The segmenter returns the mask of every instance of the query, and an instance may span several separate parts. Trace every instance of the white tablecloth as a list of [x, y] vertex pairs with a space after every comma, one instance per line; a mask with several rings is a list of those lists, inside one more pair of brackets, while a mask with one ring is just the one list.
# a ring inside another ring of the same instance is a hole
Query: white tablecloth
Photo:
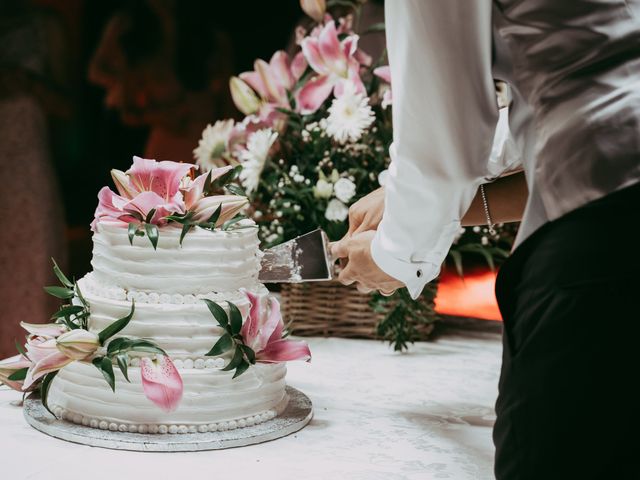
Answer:
[[369, 480], [434, 479], [492, 479], [493, 448], [491, 437], [501, 348], [498, 334], [477, 333], [449, 334], [435, 342], [414, 344], [409, 354], [395, 354], [386, 344], [374, 341], [335, 339], [309, 339], [314, 357], [311, 364], [289, 363], [288, 383], [306, 393], [313, 400], [315, 412], [312, 422], [297, 434], [263, 444], [227, 450], [187, 453], [145, 453], [118, 451], [82, 446], [51, 438], [29, 427], [16, 403], [21, 395], [0, 386], [0, 478], [8, 480], [35, 479], [59, 480], [144, 479], [154, 480], [239, 479], [355, 479]]

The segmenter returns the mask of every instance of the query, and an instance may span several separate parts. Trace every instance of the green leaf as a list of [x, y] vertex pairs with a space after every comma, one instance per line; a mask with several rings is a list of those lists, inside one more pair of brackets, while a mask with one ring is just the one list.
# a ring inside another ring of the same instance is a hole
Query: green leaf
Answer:
[[130, 381], [128, 375], [128, 364], [129, 358], [127, 354], [125, 354], [127, 353], [117, 354], [116, 359], [118, 366], [126, 380], [130, 383]]
[[214, 212], [209, 218], [206, 223], [211, 223], [214, 227], [217, 222], [217, 221], [220, 216], [222, 208], [222, 203], [220, 203], [216, 210]]
[[227, 302], [228, 304], [230, 316], [230, 322], [231, 334], [234, 335], [239, 334], [242, 326], [242, 315], [236, 305], [231, 302]]
[[240, 348], [236, 348], [233, 356], [231, 360], [228, 365], [221, 369], [223, 371], [229, 371], [234, 369], [238, 367], [244, 360], [242, 351]]
[[127, 215], [123, 215], [119, 218], [122, 219], [125, 217], [130, 216], [135, 218], [138, 222], [142, 223], [144, 221], [143, 217], [140, 212], [136, 210], [128, 209], [124, 209]]
[[151, 224], [151, 221], [156, 212], [156, 208], [152, 208], [148, 213], [145, 219], [145, 223], [150, 224]]
[[241, 348], [246, 358], [249, 362], [251, 364], [255, 364], [256, 362], [256, 355], [253, 349], [246, 345], [242, 344], [239, 347]]
[[233, 379], [234, 379], [244, 373], [250, 366], [250, 364], [244, 361], [236, 368], [236, 370], [232, 378]]
[[30, 359], [25, 350], [22, 344], [20, 344], [16, 339], [15, 344], [16, 348], [19, 353], [20, 354], [27, 359], [30, 360]]
[[150, 353], [156, 353], [166, 355], [166, 352], [160, 347], [154, 343], [149, 341], [143, 340], [134, 340], [128, 348], [129, 351], [143, 352]]
[[133, 316], [135, 309], [135, 302], [132, 302], [131, 309], [129, 313], [126, 317], [120, 318], [104, 329], [98, 334], [101, 345], [103, 345], [106, 340], [119, 332], [126, 327], [129, 322]]
[[130, 243], [130, 245], [133, 245], [133, 240], [135, 236], [138, 231], [139, 225], [132, 222], [128, 224], [128, 236]]
[[43, 288], [47, 293], [58, 298], [63, 299], [70, 299], [74, 297], [74, 290], [66, 287], [54, 286], [47, 286]]
[[223, 308], [215, 302], [208, 299], [203, 299], [207, 306], [210, 311], [221, 327], [230, 333], [229, 320], [227, 314]]
[[84, 311], [84, 307], [80, 305], [71, 305], [69, 306], [65, 306], [61, 308], [50, 317], [51, 319], [66, 318], [70, 317], [72, 315], [76, 315]]
[[158, 240], [159, 236], [158, 229], [156, 225], [148, 223], [145, 223], [144, 228], [145, 226], [145, 231], [155, 251], [157, 248]]
[[189, 223], [184, 223], [181, 232], [179, 242], [180, 246], [181, 244], [182, 246], [183, 240], [188, 232], [193, 228], [193, 224]]
[[113, 356], [117, 352], [124, 350], [126, 350], [130, 347], [132, 340], [126, 337], [121, 337], [111, 340], [107, 347], [107, 356]]
[[245, 196], [247, 195], [245, 190], [240, 186], [236, 184], [229, 184], [224, 187], [229, 191], [229, 192], [235, 195], [241, 196]]
[[205, 356], [218, 356], [226, 352], [234, 346], [234, 342], [231, 336], [227, 332], [222, 336], [221, 336], [208, 353], [205, 354]]
[[243, 220], [247, 218], [245, 215], [238, 215], [223, 224], [222, 229], [224, 231], [228, 230], [230, 227]]
[[111, 388], [114, 393], [115, 391], [115, 377], [112, 364], [110, 358], [106, 357], [97, 357], [92, 360], [92, 364], [100, 371]]
[[53, 270], [56, 276], [63, 286], [70, 288], [73, 288], [73, 284], [64, 274], [59, 267], [56, 262], [52, 257], [51, 259], [54, 265]]
[[28, 371], [28, 367], [26, 367], [16, 371], [7, 377], [9, 379], [7, 380], [16, 381], [21, 381], [25, 379]]
[[49, 409], [48, 404], [48, 394], [50, 385], [53, 380], [59, 371], [55, 371], [45, 375], [41, 383], [40, 388], [40, 393], [41, 401], [44, 407], [55, 417], [55, 414]]

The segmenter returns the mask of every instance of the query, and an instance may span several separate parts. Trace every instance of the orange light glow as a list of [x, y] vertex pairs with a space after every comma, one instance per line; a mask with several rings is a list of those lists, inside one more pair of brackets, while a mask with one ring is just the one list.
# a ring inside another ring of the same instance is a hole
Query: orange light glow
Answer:
[[436, 311], [441, 314], [490, 320], [502, 320], [494, 293], [496, 274], [498, 273], [485, 270], [466, 271], [463, 279], [454, 271], [444, 268], [440, 278], [436, 300]]

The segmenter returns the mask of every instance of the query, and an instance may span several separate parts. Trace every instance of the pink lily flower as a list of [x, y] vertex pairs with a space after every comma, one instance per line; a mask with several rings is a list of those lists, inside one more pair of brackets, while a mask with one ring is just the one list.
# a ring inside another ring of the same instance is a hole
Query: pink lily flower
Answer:
[[44, 324], [32, 324], [21, 322], [21, 325], [29, 334], [25, 348], [28, 357], [31, 363], [22, 387], [23, 391], [28, 391], [34, 384], [38, 380], [42, 377], [51, 372], [61, 369], [73, 360], [60, 351], [57, 346], [57, 338], [69, 331], [64, 325], [54, 323]]
[[388, 65], [379, 67], [373, 70], [373, 74], [377, 76], [389, 84], [389, 87], [384, 90], [382, 101], [381, 105], [383, 109], [387, 108], [388, 106], [392, 104], [391, 78], [390, 68]]
[[365, 93], [365, 89], [359, 74], [360, 62], [356, 57], [358, 36], [354, 34], [346, 37], [340, 42], [334, 21], [328, 21], [324, 26], [317, 37], [311, 35], [303, 39], [301, 45], [303, 54], [311, 67], [318, 75], [309, 80], [297, 93], [297, 101], [298, 107], [303, 114], [313, 113], [319, 108], [332, 92], [337, 97], [341, 96], [348, 81], [354, 85], [356, 93]]
[[29, 369], [23, 385], [23, 391], [27, 391], [37, 380], [49, 373], [59, 370], [73, 361], [73, 358], [68, 357], [58, 349], [56, 339], [50, 338], [30, 336], [26, 345], [27, 354], [33, 363]]
[[[297, 53], [292, 60], [286, 52], [281, 50], [274, 53], [269, 63], [259, 59], [254, 62], [254, 71], [245, 72], [240, 74], [240, 78], [260, 95], [261, 102], [258, 112], [258, 117], [271, 126], [283, 117], [282, 113], [277, 111], [277, 108], [292, 109], [288, 96], [288, 92], [292, 91], [307, 67], [307, 63], [302, 52]], [[239, 104], [238, 108], [242, 110]]]
[[165, 217], [173, 213], [184, 213], [185, 207], [180, 188], [181, 181], [189, 172], [193, 166], [189, 164], [167, 161], [158, 162], [134, 156], [132, 167], [126, 172], [112, 169], [112, 177], [120, 195], [115, 194], [107, 187], [102, 188], [98, 195], [99, 202], [91, 228], [95, 231], [98, 222], [103, 221], [120, 225], [125, 225], [136, 220], [132, 213], [138, 213], [145, 218], [152, 210], [156, 210], [150, 222], [157, 225], [163, 225], [167, 222]]
[[203, 199], [203, 193], [205, 184], [208, 177], [210, 174], [212, 181], [220, 177], [231, 170], [234, 166], [229, 165], [222, 167], [213, 169], [210, 171], [202, 174], [192, 180], [188, 177], [185, 177], [181, 186], [180, 190], [183, 196], [185, 204], [187, 210], [191, 210], [199, 200]]
[[231, 195], [216, 195], [203, 198], [196, 203], [193, 208], [195, 214], [193, 218], [196, 221], [207, 221], [220, 205], [222, 205], [221, 212], [216, 222], [216, 226], [220, 226], [232, 218], [244, 208], [248, 204], [248, 200], [245, 196]]
[[148, 357], [141, 358], [141, 372], [142, 384], [145, 396], [164, 411], [169, 412], [174, 411], [178, 406], [182, 398], [183, 392], [183, 382], [181, 377], [170, 358], [163, 355], [159, 355], [153, 360]]
[[22, 391], [23, 385], [23, 381], [16, 381], [10, 380], [7, 378], [19, 370], [26, 368], [30, 368], [32, 365], [31, 361], [19, 354], [12, 357], [7, 358], [0, 361], [0, 383], [4, 384], [17, 391]]
[[244, 291], [251, 305], [248, 317], [242, 326], [241, 335], [246, 345], [253, 349], [256, 355], [256, 361], [262, 363], [278, 363], [296, 360], [310, 361], [311, 355], [307, 342], [302, 341], [295, 341], [282, 338], [284, 326], [278, 301], [273, 298], [269, 298], [269, 312], [267, 313], [263, 307], [262, 299], [248, 291]]

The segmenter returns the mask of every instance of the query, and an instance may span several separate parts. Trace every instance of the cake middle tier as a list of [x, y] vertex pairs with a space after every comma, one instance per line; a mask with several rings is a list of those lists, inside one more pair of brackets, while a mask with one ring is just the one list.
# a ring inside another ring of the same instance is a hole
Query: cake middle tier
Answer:
[[[97, 333], [129, 313], [132, 305], [131, 300], [135, 300], [135, 313], [127, 326], [116, 336], [128, 336], [148, 339], [156, 343], [172, 357], [182, 357], [193, 358], [204, 356], [224, 333], [202, 299], [205, 295], [201, 294], [199, 299], [192, 295], [179, 296], [181, 300], [189, 303], [165, 303], [161, 301], [166, 297], [170, 300], [174, 300], [176, 296], [127, 292], [118, 287], [111, 287], [95, 282], [93, 278], [94, 274], [90, 273], [79, 281], [79, 286], [90, 307], [89, 330]], [[250, 304], [244, 293], [237, 291], [223, 294], [209, 294], [205, 297], [217, 302], [228, 312], [227, 302], [232, 302], [243, 311], [248, 311]], [[263, 296], [268, 292], [264, 286], [259, 285], [252, 291], [256, 294]]]
[[[256, 227], [224, 231], [220, 230], [210, 231], [196, 227], [186, 234], [181, 246], [180, 241], [180, 228], [166, 226], [159, 229], [159, 241], [155, 250], [147, 237], [134, 236], [132, 246], [129, 240], [127, 228], [98, 223], [96, 232], [93, 236], [93, 257], [91, 262], [96, 280], [127, 289], [173, 294], [192, 294], [233, 291], [242, 288], [251, 288], [257, 284], [260, 265], [260, 253]], [[246, 227], [253, 223], [246, 221]]]

